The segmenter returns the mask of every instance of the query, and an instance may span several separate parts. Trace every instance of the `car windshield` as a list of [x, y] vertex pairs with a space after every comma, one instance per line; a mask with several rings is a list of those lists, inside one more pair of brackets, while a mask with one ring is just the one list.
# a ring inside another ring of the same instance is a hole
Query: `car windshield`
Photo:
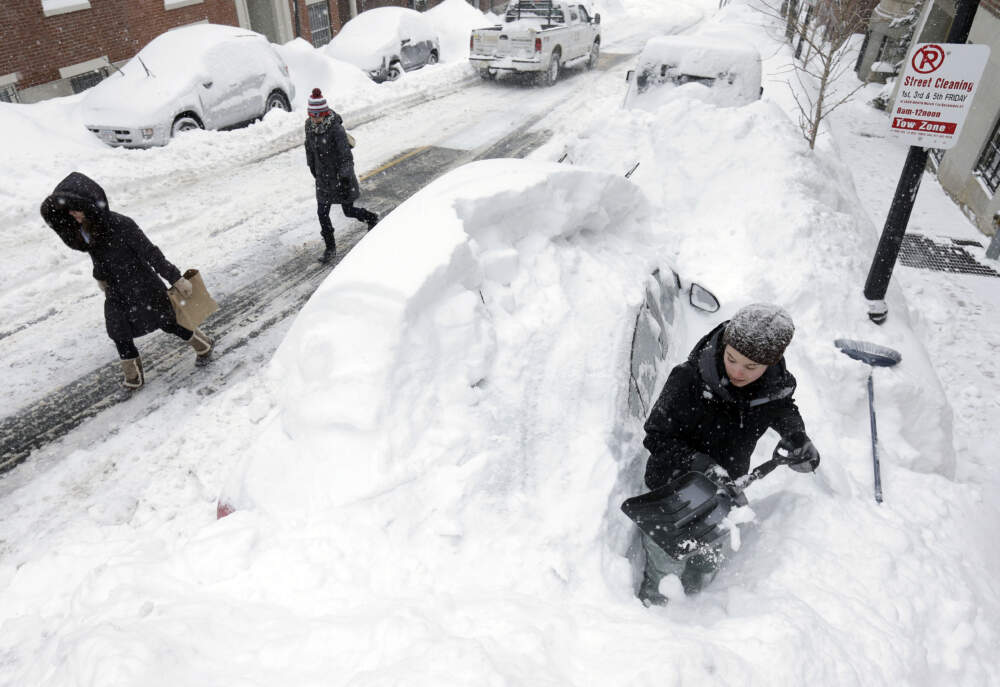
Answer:
[[190, 73], [201, 68], [206, 54], [212, 47], [236, 36], [255, 36], [234, 27], [210, 25], [199, 25], [166, 32], [153, 40], [121, 69], [130, 76], [145, 76], [147, 68], [152, 76], [158, 77], [164, 76], [168, 73]]

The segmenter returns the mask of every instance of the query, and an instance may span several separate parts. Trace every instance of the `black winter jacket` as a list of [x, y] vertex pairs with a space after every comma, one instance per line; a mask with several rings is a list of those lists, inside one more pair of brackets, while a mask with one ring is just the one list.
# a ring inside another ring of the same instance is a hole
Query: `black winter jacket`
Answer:
[[353, 203], [360, 195], [359, 181], [355, 175], [353, 156], [341, 118], [338, 114], [332, 113], [323, 122], [305, 121], [305, 153], [310, 170], [315, 179], [317, 199], [334, 204]]
[[759, 439], [770, 426], [785, 438], [804, 430], [804, 424], [792, 396], [796, 386], [795, 378], [786, 369], [784, 358], [768, 368], [758, 380], [742, 388], [732, 386], [726, 377], [722, 356], [725, 347], [721, 341], [725, 321], [702, 338], [685, 361], [672, 370], [644, 426], [646, 433], [644, 444], [650, 452], [644, 480], [651, 490], [668, 483], [677, 473], [691, 469], [691, 463], [697, 453], [706, 454], [735, 478], [749, 473], [751, 455]]
[[[40, 211], [44, 220], [70, 248], [89, 253], [93, 263], [93, 277], [107, 284], [104, 312], [108, 336], [116, 341], [128, 340], [145, 334], [177, 321], [167, 295], [167, 288], [161, 277], [171, 284], [180, 279], [181, 273], [145, 235], [130, 217], [110, 211], [105, 192], [99, 184], [81, 173], [74, 172], [61, 181], [41, 205]], [[86, 221], [82, 226], [69, 214], [70, 210], [84, 211]]]

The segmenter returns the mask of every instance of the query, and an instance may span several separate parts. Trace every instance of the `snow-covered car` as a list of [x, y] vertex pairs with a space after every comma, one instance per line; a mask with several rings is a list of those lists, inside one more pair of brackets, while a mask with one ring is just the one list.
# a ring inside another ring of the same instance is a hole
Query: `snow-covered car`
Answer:
[[742, 105], [758, 100], [761, 95], [761, 56], [753, 45], [728, 37], [705, 35], [656, 37], [647, 41], [638, 58], [635, 70], [630, 70], [627, 77], [628, 85], [624, 104], [626, 108], [654, 109], [677, 88], [696, 83], [708, 89], [695, 90], [699, 97], [719, 105], [732, 106]]
[[171, 30], [155, 38], [118, 71], [87, 91], [79, 105], [87, 128], [109, 145], [141, 148], [163, 145], [180, 132], [197, 128], [217, 130], [235, 127], [261, 117], [273, 108], [290, 111], [295, 92], [287, 65], [263, 35], [233, 26], [198, 24]]
[[537, 74], [548, 85], [555, 83], [563, 67], [582, 65], [592, 69], [598, 62], [601, 41], [600, 14], [591, 14], [583, 4], [561, 0], [515, 0], [508, 5], [503, 24], [474, 30], [470, 34], [470, 63], [486, 79], [494, 79], [498, 74], [521, 73]]
[[410, 71], [438, 62], [440, 51], [438, 37], [430, 22], [416, 10], [400, 7], [381, 7], [365, 11], [348, 21], [323, 49], [324, 53], [330, 57], [353, 64], [363, 70], [376, 82], [397, 80], [405, 71]]
[[[619, 448], [623, 422], [641, 424], [665, 375], [666, 360], [685, 354], [691, 320], [719, 308], [717, 299], [701, 287], [681, 280], [661, 256], [675, 239], [653, 228], [644, 192], [622, 175], [544, 162], [497, 158], [462, 166], [434, 181], [389, 213], [344, 259], [304, 305], [269, 367], [269, 413], [251, 450], [243, 454], [219, 496], [218, 516], [246, 509], [288, 513], [350, 503], [437, 474], [443, 463], [481, 461], [474, 473], [487, 482], [536, 456], [535, 439], [565, 455], [568, 446], [589, 444], [606, 456], [609, 444]], [[439, 444], [438, 423], [459, 419], [463, 430]], [[510, 427], [508, 419], [527, 412], [531, 428]], [[598, 412], [576, 412], [601, 397]]]

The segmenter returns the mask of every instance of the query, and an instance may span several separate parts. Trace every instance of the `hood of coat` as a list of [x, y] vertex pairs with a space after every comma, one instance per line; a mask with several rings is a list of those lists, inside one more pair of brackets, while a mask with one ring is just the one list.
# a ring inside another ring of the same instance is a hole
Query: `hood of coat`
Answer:
[[68, 213], [72, 210], [82, 211], [94, 228], [105, 226], [110, 212], [105, 191], [97, 182], [79, 172], [73, 172], [62, 180], [42, 204], [40, 211], [44, 220], [60, 237], [69, 246], [77, 250], [87, 250], [88, 246], [81, 235], [79, 223]]
[[746, 407], [752, 407], [791, 396], [796, 388], [796, 380], [787, 370], [783, 356], [776, 364], [769, 366], [763, 375], [755, 381], [741, 388], [731, 385], [724, 371], [722, 356], [725, 347], [721, 339], [728, 321], [722, 323], [705, 335], [695, 346], [689, 356], [689, 360], [697, 369], [703, 385], [705, 393], [731, 403]]

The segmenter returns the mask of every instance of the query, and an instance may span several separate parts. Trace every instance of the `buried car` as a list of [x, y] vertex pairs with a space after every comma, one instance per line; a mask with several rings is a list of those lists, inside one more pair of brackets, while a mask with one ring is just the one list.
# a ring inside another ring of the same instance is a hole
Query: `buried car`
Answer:
[[417, 11], [401, 7], [382, 7], [364, 11], [345, 23], [343, 27], [323, 49], [327, 56], [353, 64], [361, 69], [376, 82], [396, 80], [405, 72], [438, 62], [440, 53], [438, 38], [429, 21]]
[[732, 38], [707, 34], [703, 35], [657, 37], [647, 41], [638, 58], [635, 70], [630, 70], [627, 77], [628, 85], [624, 104], [625, 108], [655, 109], [679, 87], [695, 84], [705, 88], [687, 89], [688, 94], [724, 106], [739, 106], [758, 100], [762, 94], [761, 79], [761, 56], [754, 46]]
[[199, 24], [171, 30], [155, 38], [119, 70], [86, 92], [80, 105], [86, 127], [108, 145], [141, 148], [163, 145], [180, 132], [193, 129], [225, 129], [249, 122], [276, 108], [290, 111], [295, 91], [287, 65], [263, 35], [237, 27], [207, 24]]
[[[267, 408], [220, 495], [218, 515], [251, 508], [282, 515], [329, 509], [440, 478], [450, 482], [457, 468], [483, 484], [468, 484], [468, 495], [497, 488], [491, 481], [527, 460], [541, 481], [562, 473], [568, 447], [608, 462], [608, 443], [650, 406], [667, 358], [682, 349], [689, 316], [718, 309], [718, 302], [701, 287], [682, 282], [661, 256], [668, 255], [675, 238], [653, 225], [644, 192], [621, 175], [524, 160], [499, 159], [472, 163], [446, 173], [396, 208], [342, 260], [305, 304], [270, 363]], [[600, 487], [591, 513], [599, 520], [615, 478]], [[450, 507], [420, 497], [418, 510]]]

